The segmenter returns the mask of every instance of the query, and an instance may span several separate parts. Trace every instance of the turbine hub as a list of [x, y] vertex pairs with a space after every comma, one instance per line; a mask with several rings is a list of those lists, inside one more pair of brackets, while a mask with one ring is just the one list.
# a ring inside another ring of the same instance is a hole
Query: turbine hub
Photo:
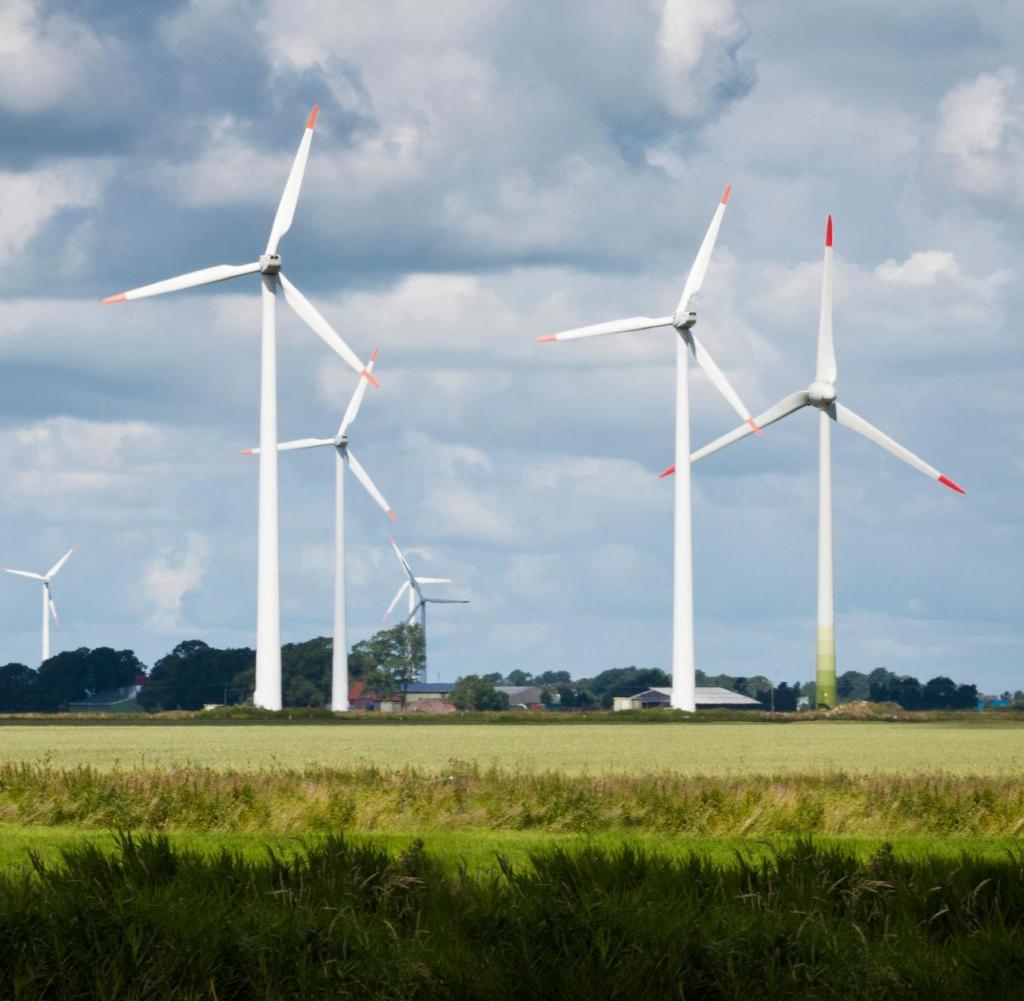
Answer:
[[280, 273], [282, 265], [280, 255], [276, 254], [263, 254], [259, 259], [260, 273], [266, 275], [276, 275]]
[[673, 315], [672, 324], [676, 329], [680, 330], [689, 329], [696, 323], [697, 315], [695, 311], [691, 310], [683, 312], [678, 312]]
[[814, 406], [820, 408], [826, 408], [836, 401], [836, 390], [833, 384], [823, 381], [816, 381], [809, 387], [808, 392], [809, 402]]

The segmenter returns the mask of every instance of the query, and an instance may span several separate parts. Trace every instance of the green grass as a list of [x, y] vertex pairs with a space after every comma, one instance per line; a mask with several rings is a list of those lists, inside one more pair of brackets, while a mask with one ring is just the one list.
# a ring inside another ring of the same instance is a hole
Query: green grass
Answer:
[[486, 871], [453, 870], [418, 842], [396, 853], [331, 836], [295, 855], [252, 858], [235, 852], [203, 853], [174, 847], [166, 838], [121, 838], [111, 851], [83, 845], [66, 851], [60, 862], [0, 875], [0, 941], [11, 943], [0, 966], [0, 997], [24, 999], [237, 999], [260, 998], [473, 999], [738, 999], [1020, 999], [1020, 962], [1024, 896], [1024, 859], [1018, 851], [1000, 859], [975, 857], [902, 859], [883, 849], [866, 859], [834, 846], [797, 842], [762, 857], [721, 864], [701, 853], [670, 857], [629, 848], [551, 848]]
[[871, 775], [687, 776], [673, 773], [581, 775], [482, 768], [467, 763], [450, 763], [443, 772], [369, 767], [252, 772], [191, 768], [152, 770], [57, 769], [30, 765], [0, 765], [0, 821], [13, 824], [135, 830], [172, 830], [290, 834], [424, 829], [649, 834], [700, 837], [764, 837], [823, 835], [967, 837], [1024, 837], [1024, 786], [1018, 778], [941, 775]]
[[906, 725], [853, 721], [827, 721], [775, 726], [752, 722], [707, 722], [697, 726], [653, 726], [641, 723], [547, 724], [540, 726], [422, 726], [401, 724], [352, 726], [311, 723], [293, 726], [269, 724], [140, 725], [0, 724], [0, 762], [45, 762], [57, 767], [133, 768], [193, 765], [212, 768], [251, 769], [368, 765], [396, 768], [408, 765], [439, 772], [453, 759], [523, 771], [559, 770], [570, 773], [655, 772], [727, 776], [816, 772], [820, 771], [1018, 775], [1024, 772], [1024, 726], [980, 724], [971, 718], [962, 722], [924, 722]]
[[[471, 829], [420, 829], [403, 831], [367, 831], [348, 835], [351, 842], [398, 854], [417, 839], [423, 840], [434, 858], [453, 871], [462, 866], [473, 872], [498, 869], [503, 859], [518, 865], [527, 863], [532, 855], [554, 849], [570, 852], [592, 849], [615, 853], [627, 847], [666, 858], [679, 859], [695, 854], [721, 865], [737, 865], [741, 859], [760, 860], [792, 847], [798, 838], [706, 837], [649, 833], [600, 832], [595, 834]], [[903, 859], [940, 858], [955, 860], [964, 855], [998, 861], [1022, 847], [1020, 839], [993, 837], [941, 837], [905, 835], [894, 838], [851, 836], [826, 836], [815, 839], [819, 846], [843, 850], [860, 859], [867, 859], [890, 843], [895, 857]], [[0, 870], [29, 866], [32, 853], [48, 863], [57, 863], [64, 852], [91, 845], [105, 851], [115, 850], [119, 835], [117, 831], [65, 826], [53, 827], [0, 824]], [[199, 832], [172, 830], [166, 834], [173, 848], [210, 856], [225, 850], [253, 860], [266, 858], [269, 850], [285, 858], [322, 843], [329, 835], [314, 832], [301, 835], [278, 835], [256, 832]]]

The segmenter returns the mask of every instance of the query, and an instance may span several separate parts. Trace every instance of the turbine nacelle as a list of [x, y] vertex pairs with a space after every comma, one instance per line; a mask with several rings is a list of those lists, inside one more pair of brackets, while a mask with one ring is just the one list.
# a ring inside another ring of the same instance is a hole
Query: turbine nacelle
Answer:
[[282, 264], [280, 255], [275, 253], [272, 254], [268, 253], [260, 256], [259, 261], [259, 273], [266, 275], [277, 275], [281, 272]]
[[695, 311], [691, 310], [683, 310], [675, 313], [672, 318], [672, 326], [679, 330], [687, 330], [694, 326], [697, 320], [697, 315]]
[[829, 407], [835, 402], [837, 394], [835, 386], [831, 383], [823, 381], [816, 381], [808, 388], [807, 393], [808, 402], [813, 406], [822, 409]]

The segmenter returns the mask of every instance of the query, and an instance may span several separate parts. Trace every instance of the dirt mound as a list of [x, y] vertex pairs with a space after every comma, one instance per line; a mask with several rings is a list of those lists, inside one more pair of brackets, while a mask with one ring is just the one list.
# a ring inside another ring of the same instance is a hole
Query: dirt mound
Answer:
[[900, 705], [894, 702], [880, 702], [856, 701], [854, 702], [842, 703], [825, 713], [826, 718], [839, 719], [846, 719], [897, 718], [906, 714]]

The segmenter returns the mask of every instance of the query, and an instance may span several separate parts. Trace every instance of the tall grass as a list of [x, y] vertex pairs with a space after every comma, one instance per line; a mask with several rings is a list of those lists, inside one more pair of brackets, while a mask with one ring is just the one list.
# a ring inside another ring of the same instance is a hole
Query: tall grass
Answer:
[[1024, 917], [1024, 857], [1013, 853], [1001, 861], [900, 861], [884, 850], [866, 862], [803, 842], [761, 861], [718, 867], [699, 855], [674, 861], [629, 850], [544, 853], [486, 877], [445, 870], [419, 842], [397, 857], [333, 836], [304, 852], [254, 861], [226, 853], [213, 858], [173, 849], [163, 836], [122, 837], [113, 853], [84, 846], [67, 851], [60, 865], [0, 877], [0, 997], [24, 999], [195, 999], [202, 998], [543, 999], [928, 998], [932, 1001], [1021, 998], [1021, 924]]
[[458, 828], [529, 831], [646, 832], [699, 836], [906, 835], [1024, 837], [1024, 784], [1017, 778], [937, 775], [805, 775], [721, 777], [689, 777], [672, 773], [584, 775], [487, 769], [454, 760], [439, 773], [408, 768], [390, 770], [375, 767], [286, 769], [243, 773], [208, 769], [134, 770], [57, 769], [39, 765], [11, 764], [0, 766], [0, 822], [135, 830], [252, 831], [280, 833]]

